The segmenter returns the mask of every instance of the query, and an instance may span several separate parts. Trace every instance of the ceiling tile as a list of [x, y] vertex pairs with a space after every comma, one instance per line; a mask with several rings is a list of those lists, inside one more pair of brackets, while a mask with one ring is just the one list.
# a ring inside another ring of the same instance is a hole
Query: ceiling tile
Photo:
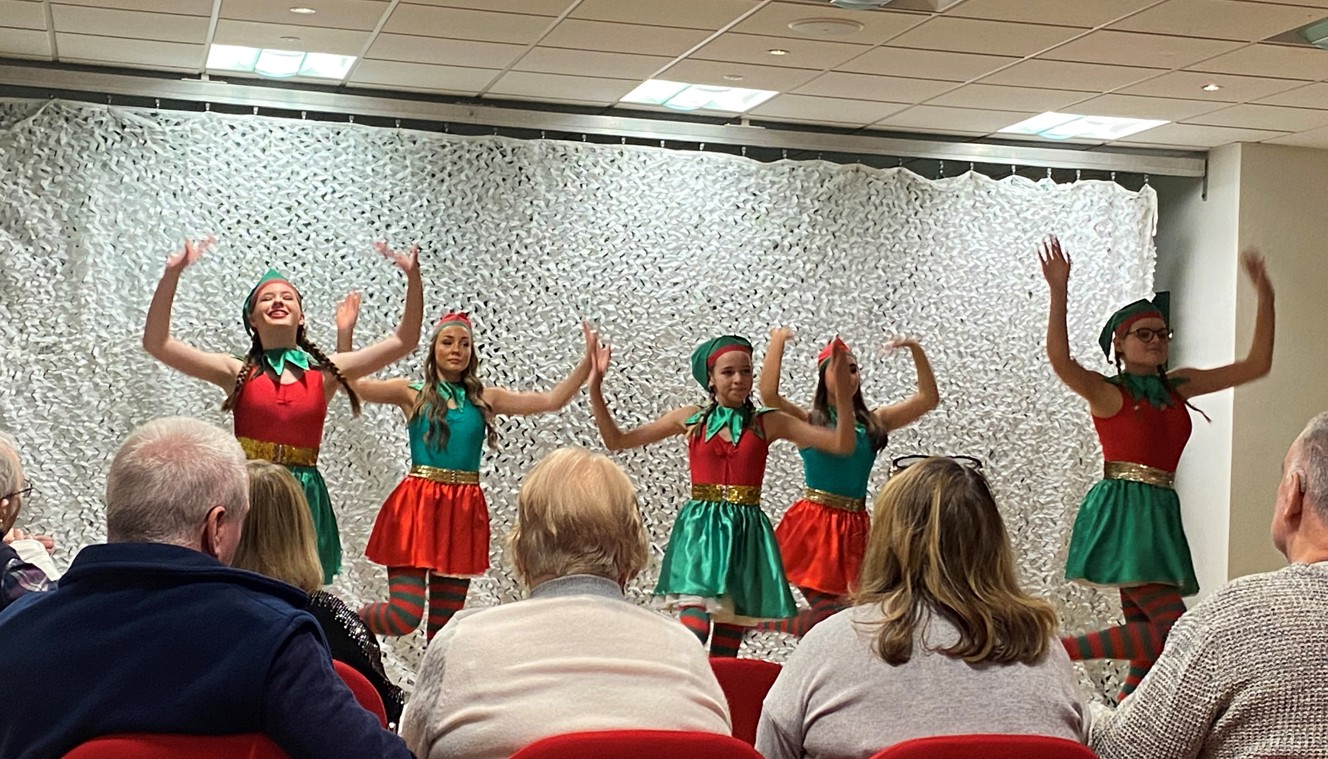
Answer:
[[1319, 8], [1328, 8], [1328, 0], [1245, 0], [1248, 2], [1259, 4], [1268, 4], [1291, 5]]
[[505, 69], [514, 62], [527, 48], [521, 45], [444, 39], [408, 35], [380, 34], [375, 39], [366, 56], [373, 59], [455, 66], [472, 69]]
[[1140, 132], [1113, 143], [1119, 145], [1153, 145], [1161, 147], [1209, 148], [1236, 142], [1256, 142], [1285, 135], [1284, 132], [1250, 129], [1245, 129], [1172, 123]]
[[1304, 108], [1328, 109], [1328, 83], [1315, 83], [1288, 90], [1284, 92], [1257, 100], [1258, 104], [1286, 106]]
[[512, 67], [516, 70], [580, 76], [594, 76], [609, 72], [620, 78], [632, 78], [644, 81], [670, 62], [671, 58], [591, 51], [581, 51], [558, 48], [536, 47], [528, 52]]
[[1210, 112], [1227, 107], [1227, 104], [1207, 101], [1175, 98], [1134, 96], [1130, 95], [1108, 94], [1078, 103], [1073, 106], [1075, 113], [1087, 115], [1182, 121]]
[[946, 16], [1070, 26], [1084, 28], [1093, 28], [1115, 20], [1156, 2], [1157, 0], [967, 0], [947, 11]]
[[1013, 110], [1037, 113], [1060, 110], [1075, 102], [1083, 100], [1087, 97], [1086, 93], [1039, 88], [1031, 88], [976, 84], [969, 84], [928, 101], [927, 105], [935, 105], [993, 110]]
[[1328, 127], [1273, 138], [1266, 140], [1267, 143], [1302, 147], [1319, 148], [1328, 148]]
[[580, 20], [566, 19], [561, 22], [546, 36], [540, 41], [540, 45], [573, 49], [606, 51], [675, 57], [680, 56], [705, 39], [709, 34], [699, 30], [674, 29], [659, 27], [636, 27], [632, 25]]
[[557, 75], [527, 72], [508, 72], [489, 88], [487, 96], [512, 96], [531, 99], [608, 105], [615, 103], [639, 84], [637, 80], [627, 80]]
[[1319, 10], [1299, 6], [1261, 5], [1233, 0], [1166, 0], [1168, 1], [1111, 25], [1112, 29], [1251, 42], [1261, 40], [1301, 26], [1322, 17], [1323, 13]]
[[[696, 59], [754, 63], [763, 65], [826, 69], [833, 68], [869, 50], [867, 46], [841, 43], [740, 34], [729, 32], [721, 35], [690, 56]], [[770, 49], [781, 49], [789, 51], [787, 55], [777, 56], [769, 54]]]
[[39, 30], [46, 30], [46, 21], [44, 5], [38, 2], [11, 0], [0, 0], [0, 27]]
[[876, 123], [876, 127], [893, 127], [954, 134], [990, 134], [1036, 115], [1037, 113], [958, 108], [924, 105], [919, 105], [890, 116]]
[[781, 95], [748, 112], [754, 118], [778, 118], [851, 125], [860, 127], [877, 121], [908, 106], [904, 104], [796, 95]]
[[315, 8], [318, 13], [305, 15], [291, 13], [289, 8], [298, 3], [275, 0], [221, 0], [220, 18], [255, 21], [297, 26], [309, 26], [367, 31], [373, 30], [390, 5], [386, 0], [299, 0], [299, 5]]
[[1131, 83], [1158, 76], [1159, 70], [1115, 65], [1093, 64], [1036, 59], [1031, 59], [1017, 64], [982, 79], [982, 83], [1099, 92], [1113, 90]]
[[103, 9], [78, 6], [52, 5], [54, 27], [57, 32], [100, 36], [202, 44], [206, 41], [209, 19], [204, 17]]
[[1039, 57], [1048, 59], [1175, 69], [1227, 52], [1241, 46], [1238, 42], [1104, 30], [1094, 32], [1059, 47]]
[[[266, 48], [287, 49], [343, 55], [359, 55], [369, 37], [369, 32], [311, 27], [293, 28], [276, 24], [219, 19], [213, 41], [219, 44]], [[298, 40], [286, 40], [281, 38], [294, 35]]]
[[[162, 8], [162, 0], [53, 0], [53, 3], [71, 5], [151, 12], [160, 12]], [[192, 15], [210, 17], [213, 6], [213, 0], [170, 0], [169, 10], [171, 14], [182, 15]]]
[[885, 8], [868, 13], [844, 10], [831, 6], [810, 8], [804, 5], [795, 5], [784, 3], [773, 3], [764, 7], [734, 27], [732, 31], [749, 34], [807, 39], [807, 37], [790, 29], [788, 25], [795, 21], [810, 18], [844, 20], [860, 24], [864, 27], [857, 32], [832, 38], [836, 41], [859, 44], [879, 44], [925, 21], [929, 16], [917, 13], [893, 12]]
[[493, 42], [502, 42], [528, 45], [537, 41], [552, 22], [548, 17], [412, 5], [398, 5], [382, 31], [421, 36]]
[[0, 57], [51, 59], [51, 54], [48, 32], [43, 30], [17, 29], [0, 27]]
[[1328, 126], [1328, 111], [1265, 105], [1239, 104], [1188, 119], [1187, 123], [1239, 128], [1277, 130], [1287, 132], [1298, 132]]
[[350, 86], [370, 86], [378, 88], [438, 92], [475, 95], [489, 84], [500, 71], [393, 61], [363, 60], [353, 71], [349, 82]]
[[757, 0], [668, 0], [664, 3], [657, 0], [582, 0], [571, 13], [572, 18], [652, 26], [716, 30], [732, 22], [743, 14], [761, 5]]
[[56, 43], [62, 61], [101, 64], [110, 64], [177, 71], [198, 71], [205, 59], [204, 44], [189, 44], [157, 41], [58, 33]]
[[[716, 86], [730, 86], [787, 92], [795, 89], [821, 74], [820, 70], [757, 66], [752, 64], [706, 61], [685, 58], [658, 75], [661, 79]], [[726, 80], [725, 75], [740, 75], [742, 80]]]
[[1020, 60], [1019, 58], [958, 53], [885, 46], [875, 48], [838, 67], [840, 71], [962, 82], [970, 81]]
[[[1209, 100], [1216, 102], [1245, 102], [1300, 86], [1301, 83], [1290, 80], [1183, 71], [1168, 72], [1150, 80], [1122, 88], [1119, 93], [1125, 94]], [[1202, 87], [1211, 83], [1218, 84], [1223, 88], [1216, 92], [1205, 92]]]
[[958, 18], [936, 17], [891, 40], [891, 46], [973, 53], [1024, 57], [1034, 54], [1070, 39], [1082, 31], [1072, 28]]
[[834, 72], [829, 72], [798, 88], [797, 94], [817, 95], [853, 99], [865, 99], [884, 102], [914, 103], [931, 98], [953, 87], [952, 83], [938, 81]]
[[1328, 53], [1312, 48], [1297, 48], [1280, 45], [1260, 44], [1243, 48], [1187, 67], [1194, 70], [1314, 81], [1328, 77]]
[[559, 16], [570, 7], [576, 5], [576, 0], [407, 0], [401, 4], [427, 5], [499, 12], [546, 16]]

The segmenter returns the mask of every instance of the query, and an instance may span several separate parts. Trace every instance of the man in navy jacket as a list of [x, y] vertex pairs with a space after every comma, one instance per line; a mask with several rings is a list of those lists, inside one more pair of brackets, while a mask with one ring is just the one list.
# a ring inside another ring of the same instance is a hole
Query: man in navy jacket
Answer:
[[235, 550], [249, 502], [244, 453], [234, 438], [220, 429], [194, 419], [174, 418], [152, 421], [132, 433], [112, 460], [106, 490], [108, 544], [85, 547], [77, 556], [56, 591], [24, 596], [0, 614], [0, 683], [0, 759], [42, 759], [59, 756], [93, 737], [121, 733], [266, 734], [294, 758], [411, 757], [403, 743], [360, 706], [333, 669], [326, 644], [315, 620], [303, 610], [305, 594], [285, 584], [227, 566]]

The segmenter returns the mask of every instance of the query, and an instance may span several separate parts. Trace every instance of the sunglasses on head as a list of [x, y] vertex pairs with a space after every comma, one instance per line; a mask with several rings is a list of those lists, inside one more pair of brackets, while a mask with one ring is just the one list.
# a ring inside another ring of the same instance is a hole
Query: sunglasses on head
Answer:
[[977, 471], [981, 471], [983, 467], [983, 462], [977, 458], [965, 455], [938, 456], [922, 454], [912, 454], [898, 457], [892, 460], [892, 471], [899, 471], [932, 458], [946, 458], [966, 468]]

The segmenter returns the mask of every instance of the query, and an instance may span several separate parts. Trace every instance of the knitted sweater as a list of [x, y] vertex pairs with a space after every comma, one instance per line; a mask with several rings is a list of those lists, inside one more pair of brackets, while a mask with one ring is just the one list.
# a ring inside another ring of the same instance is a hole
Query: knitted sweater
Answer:
[[1162, 655], [1137, 690], [1115, 712], [1094, 718], [1089, 745], [1104, 759], [1131, 757], [1221, 759], [1241, 757], [1328, 759], [1328, 562], [1309, 565], [1295, 564], [1278, 571], [1241, 578], [1222, 588], [1182, 617], [1171, 630]]

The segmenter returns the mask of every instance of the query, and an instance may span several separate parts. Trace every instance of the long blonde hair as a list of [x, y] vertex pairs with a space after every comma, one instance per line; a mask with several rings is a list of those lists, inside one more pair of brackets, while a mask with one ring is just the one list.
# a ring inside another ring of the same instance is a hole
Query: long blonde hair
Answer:
[[878, 604], [884, 616], [875, 640], [876, 653], [892, 665], [907, 662], [912, 656], [916, 628], [931, 614], [938, 614], [959, 629], [959, 641], [938, 652], [971, 663], [1036, 663], [1045, 653], [1058, 624], [1050, 603], [1030, 596], [1019, 587], [1009, 537], [985, 478], [979, 471], [946, 458], [929, 458], [894, 475], [877, 497], [871, 532], [855, 601], [859, 605]]
[[288, 583], [310, 593], [321, 587], [322, 571], [316, 547], [315, 533], [309, 507], [302, 487], [286, 467], [268, 461], [254, 460], [247, 463], [250, 497], [250, 507], [232, 564], [236, 568], [245, 569]]

